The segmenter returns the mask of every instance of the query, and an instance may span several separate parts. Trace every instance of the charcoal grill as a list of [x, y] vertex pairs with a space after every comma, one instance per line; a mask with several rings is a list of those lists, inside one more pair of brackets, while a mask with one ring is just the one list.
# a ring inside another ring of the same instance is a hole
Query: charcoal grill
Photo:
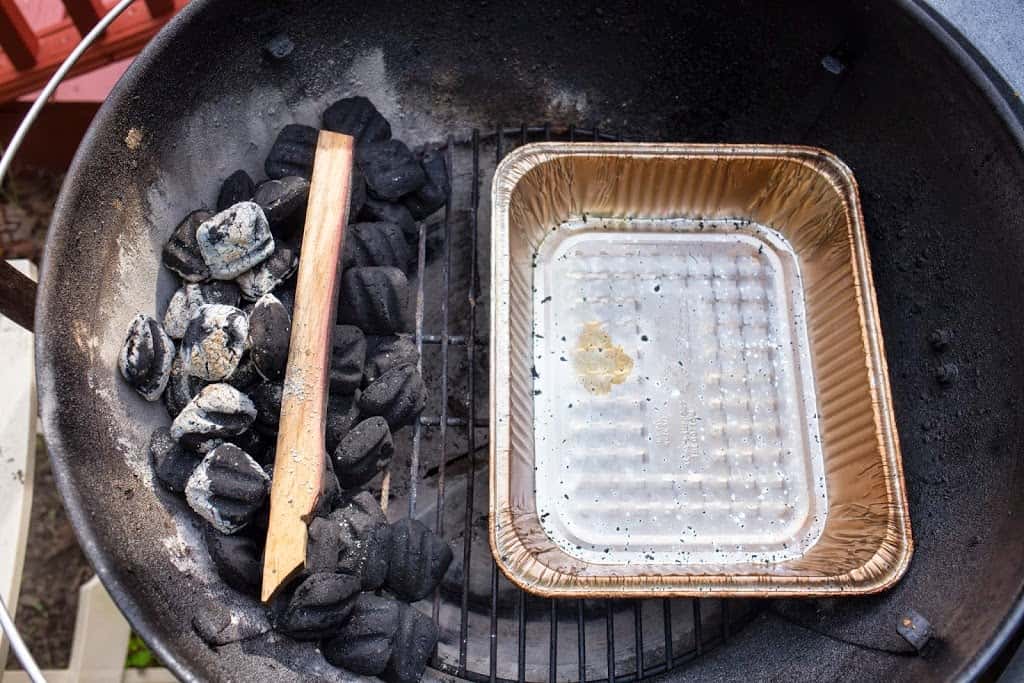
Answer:
[[[212, 200], [219, 180], [239, 166], [256, 172], [277, 130], [286, 122], [314, 123], [327, 103], [346, 93], [369, 94], [405, 140], [446, 142], [455, 182], [444, 222], [420, 228], [417, 336], [432, 397], [428, 410], [394, 461], [390, 515], [413, 512], [443, 533], [456, 548], [456, 563], [427, 609], [443, 627], [431, 675], [482, 680], [781, 679], [970, 678], [990, 668], [1021, 620], [1024, 573], [1020, 453], [1024, 444], [1024, 372], [1014, 351], [1023, 339], [1024, 313], [1008, 303], [1024, 288], [1024, 223], [1018, 201], [1024, 182], [1024, 110], [1003, 82], [944, 25], [915, 3], [692, 3], [562, 7], [553, 3], [451, 3], [439, 8], [371, 2], [357, 11], [349, 4], [250, 1], [243, 16], [225, 0], [195, 0], [141, 55], [98, 115], [65, 182], [48, 241], [36, 320], [40, 401], [54, 472], [83, 547], [116, 601], [160, 658], [183, 679], [342, 680], [311, 648], [261, 638], [211, 650], [191, 630], [190, 615], [233, 600], [194, 552], [180, 502], [148, 487], [139, 454], [163, 409], [142, 405], [117, 379], [113, 362], [127, 315], [166, 302], [173, 283], [159, 268], [159, 248], [180, 216]], [[495, 161], [524, 139], [614, 139], [802, 143], [828, 148], [852, 165], [861, 186], [918, 552], [903, 582], [885, 595], [849, 600], [577, 602], [541, 601], [516, 590], [495, 570], [486, 546], [484, 469], [486, 362], [482, 298], [488, 233], [486, 187]], [[936, 633], [922, 651], [897, 628], [921, 614]], [[281, 32], [295, 43], [292, 58], [269, 59], [259, 46]], [[491, 129], [494, 121], [596, 122], [600, 129], [554, 125]], [[955, 330], [951, 348], [936, 352], [926, 339], [938, 327]]]

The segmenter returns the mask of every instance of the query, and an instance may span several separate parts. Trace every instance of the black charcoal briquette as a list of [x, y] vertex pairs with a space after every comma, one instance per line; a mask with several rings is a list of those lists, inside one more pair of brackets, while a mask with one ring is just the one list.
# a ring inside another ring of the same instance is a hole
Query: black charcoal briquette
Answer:
[[338, 100], [325, 110], [322, 117], [323, 129], [352, 136], [358, 145], [365, 143], [385, 141], [391, 139], [391, 128], [389, 123], [379, 112], [370, 100], [361, 96], [357, 96]]
[[238, 389], [244, 392], [263, 379], [257, 370], [255, 365], [249, 352], [245, 352], [239, 362], [234, 372], [227, 378], [224, 381]]
[[332, 341], [332, 350], [330, 366], [330, 391], [332, 395], [343, 395], [352, 393], [361, 386], [366, 354], [366, 340], [364, 335], [358, 327], [347, 325], [337, 325], [334, 330]]
[[250, 352], [257, 369], [262, 376], [270, 380], [279, 380], [284, 378], [287, 363], [291, 332], [291, 318], [289, 312], [274, 294], [266, 294], [257, 301], [248, 319], [248, 341]]
[[177, 226], [170, 239], [164, 246], [162, 254], [164, 265], [176, 273], [187, 282], [200, 282], [210, 278], [210, 271], [202, 255], [197, 239], [197, 228], [213, 215], [204, 208], [191, 213]]
[[331, 664], [362, 675], [377, 676], [383, 671], [391, 657], [393, 641], [399, 626], [400, 616], [400, 606], [396, 601], [369, 593], [362, 593], [356, 599], [351, 615], [337, 637], [324, 641], [321, 647], [324, 656]]
[[332, 571], [360, 577], [362, 588], [366, 590], [376, 589], [384, 582], [387, 572], [388, 542], [390, 531], [385, 516], [373, 496], [367, 490], [354, 493], [343, 493], [337, 496], [338, 506], [328, 516], [314, 519], [309, 526], [306, 568], [310, 573]]
[[311, 177], [313, 163], [319, 131], [313, 127], [297, 124], [288, 124], [280, 131], [265, 161], [264, 168], [268, 178], [278, 179], [288, 176], [300, 176], [307, 179]]
[[151, 435], [149, 449], [155, 476], [165, 488], [176, 493], [184, 493], [187, 482], [196, 467], [202, 461], [202, 457], [181, 446], [171, 435], [169, 429], [165, 427], [158, 427]]
[[352, 170], [350, 184], [350, 198], [349, 223], [356, 223], [356, 218], [360, 213], [367, 199], [367, 191], [365, 179], [357, 166], [353, 165]]
[[421, 376], [414, 366], [404, 365], [388, 371], [369, 384], [362, 393], [358, 404], [361, 414], [368, 416], [382, 416], [393, 431], [413, 423], [425, 407], [427, 398], [427, 392]]
[[445, 204], [449, 187], [449, 182], [445, 158], [441, 150], [431, 148], [425, 151], [420, 159], [428, 181], [417, 190], [403, 198], [403, 202], [415, 219], [421, 220], [431, 215]]
[[351, 489], [359, 487], [367, 483], [388, 465], [394, 450], [390, 430], [385, 419], [381, 417], [371, 417], [355, 425], [343, 439], [333, 454], [335, 473], [342, 488]]
[[274, 438], [265, 436], [255, 429], [249, 429], [239, 435], [231, 437], [227, 440], [236, 445], [247, 453], [267, 471], [267, 465], [272, 465], [274, 461], [276, 442]]
[[170, 416], [174, 419], [207, 384], [204, 380], [189, 375], [185, 367], [182, 350], [180, 348], [173, 361], [169, 380], [164, 396], [164, 403]]
[[393, 642], [391, 659], [379, 677], [387, 683], [415, 683], [421, 679], [428, 660], [436, 645], [438, 638], [438, 629], [430, 618], [418, 611], [412, 605], [400, 604], [399, 624]]
[[208, 384], [186, 405], [173, 421], [170, 428], [171, 435], [188, 446], [194, 447], [211, 439], [223, 439], [240, 434], [251, 426], [256, 416], [256, 407], [247, 396], [227, 383]]
[[338, 304], [338, 322], [358, 326], [367, 334], [388, 335], [403, 331], [407, 329], [408, 281], [403, 271], [393, 267], [360, 267], [348, 269], [342, 276], [341, 297]]
[[325, 437], [328, 453], [333, 452], [342, 439], [356, 423], [359, 417], [359, 411], [357, 405], [361, 393], [357, 390], [351, 394], [330, 394], [327, 409]]
[[296, 587], [281, 614], [276, 617], [276, 629], [298, 640], [318, 640], [336, 635], [349, 617], [353, 609], [356, 597], [359, 592], [360, 583], [357, 578], [343, 574], [331, 573], [316, 573], [311, 575]]
[[383, 142], [366, 143], [357, 148], [357, 162], [366, 181], [368, 192], [374, 197], [388, 201], [395, 201], [419, 189], [426, 181], [426, 174], [419, 162], [405, 144], [397, 140], [388, 140]]
[[385, 222], [392, 223], [398, 226], [408, 242], [413, 243], [418, 240], [418, 230], [417, 223], [408, 209], [402, 204], [388, 202], [371, 197], [367, 197], [359, 214], [360, 219], [367, 222]]
[[274, 239], [263, 211], [258, 204], [248, 201], [236, 204], [206, 220], [196, 229], [196, 237], [202, 257], [209, 269], [211, 278], [222, 280], [230, 280], [255, 267], [271, 256], [275, 247]]
[[268, 496], [270, 485], [270, 478], [255, 460], [236, 445], [229, 443], [224, 443], [213, 449], [197, 467], [189, 479], [186, 488], [186, 498], [193, 511], [210, 523], [218, 531], [225, 534], [234, 534], [246, 526], [253, 518]]
[[253, 198], [256, 189], [253, 180], [246, 171], [240, 169], [233, 173], [224, 180], [219, 192], [216, 206], [218, 212], [222, 211], [239, 202], [248, 201]]
[[410, 335], [396, 335], [392, 336], [374, 337], [367, 339], [367, 356], [364, 368], [364, 386], [368, 385], [387, 372], [394, 368], [406, 365], [416, 365], [419, 359], [419, 354]]
[[309, 192], [310, 184], [306, 178], [299, 176], [287, 176], [279, 179], [266, 181], [258, 187], [252, 200], [261, 206], [276, 239], [288, 239], [300, 232], [304, 221]]
[[183, 358], [186, 370], [190, 375], [209, 381], [219, 381], [230, 377], [238, 366], [246, 347], [248, 332], [248, 319], [242, 310], [231, 306], [213, 304], [200, 306], [190, 321], [182, 340]]
[[416, 519], [405, 518], [391, 525], [386, 588], [404, 601], [413, 602], [420, 600], [431, 594], [440, 582], [454, 557], [447, 543], [439, 536]]
[[283, 392], [282, 384], [264, 380], [250, 391], [249, 396], [256, 407], [258, 424], [265, 428], [263, 431], [277, 433]]
[[131, 320], [126, 338], [119, 353], [118, 364], [121, 373], [127, 383], [131, 386], [147, 401], [157, 401], [166, 387], [169, 380], [175, 355], [174, 343], [157, 321], [145, 314], [140, 314]]
[[239, 275], [236, 280], [242, 294], [248, 301], [255, 301], [274, 290], [295, 273], [298, 266], [298, 253], [288, 245], [282, 243], [278, 243], [274, 253], [266, 260], [254, 268]]
[[207, 548], [218, 574], [231, 588], [248, 595], [257, 596], [260, 590], [262, 575], [262, 547], [258, 540], [245, 534], [226, 535], [211, 526], [207, 526], [203, 532]]
[[353, 267], [392, 266], [407, 272], [413, 254], [400, 228], [393, 223], [381, 222], [370, 223], [364, 222], [351, 225], [346, 235], [343, 256], [343, 267], [347, 269]]

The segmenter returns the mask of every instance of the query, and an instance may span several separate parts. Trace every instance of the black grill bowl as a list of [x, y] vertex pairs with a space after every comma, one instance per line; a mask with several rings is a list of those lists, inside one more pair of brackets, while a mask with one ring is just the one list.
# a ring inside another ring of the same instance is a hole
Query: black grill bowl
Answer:
[[[162, 312], [174, 282], [159, 266], [160, 247], [186, 212], [213, 204], [221, 180], [240, 166], [257, 175], [277, 129], [289, 122], [316, 124], [327, 103], [347, 92], [369, 95], [390, 117], [397, 137], [413, 142], [452, 140], [457, 182], [450, 217], [450, 334], [468, 335], [473, 183], [479, 188], [479, 280], [486, 282], [489, 178], [497, 154], [496, 124], [550, 121], [589, 127], [629, 140], [797, 143], [825, 147], [850, 164], [860, 184], [906, 473], [917, 553], [905, 579], [885, 595], [846, 599], [699, 604], [692, 648], [675, 651], [666, 673], [663, 645], [651, 645], [639, 666], [610, 651], [617, 678], [662, 676], [731, 680], [930, 680], [969, 677], [987, 670], [1020, 618], [1024, 569], [1023, 498], [1024, 348], [1024, 244], [1022, 106], [986, 64], [933, 15], [911, 3], [730, 2], [558, 3], [372, 3], [194, 0], [141, 54], [96, 117], [67, 177], [48, 237], [37, 314], [37, 370], [42, 416], [57, 481], [84, 550], [121, 609], [163, 662], [185, 680], [298, 680], [321, 674], [316, 653], [258, 640], [213, 651], [193, 633], [191, 616], [222, 603], [225, 595], [204, 566], [204, 550], [184, 551], [171, 514], [184, 515], [181, 505], [143, 483], [148, 432], [167, 418], [159, 405], [144, 405], [117, 377], [115, 359], [128, 319], [139, 310]], [[607, 676], [606, 642], [588, 639], [607, 606], [567, 604], [557, 609], [570, 637], [558, 657], [576, 658], [576, 615], [586, 613], [588, 680]], [[496, 677], [544, 680], [549, 651], [519, 646], [514, 628], [502, 631]], [[444, 261], [428, 247], [424, 334], [441, 335]], [[528, 634], [549, 620], [549, 604], [519, 599], [502, 581], [496, 604], [503, 624], [525, 616]], [[457, 418], [467, 389], [465, 348], [452, 350], [450, 400], [441, 407], [433, 374], [434, 413]], [[488, 623], [488, 560], [475, 545], [468, 609]], [[936, 636], [920, 655], [895, 630], [910, 609], [930, 620]], [[439, 462], [437, 428], [423, 426], [421, 505], [429, 505], [429, 480]], [[442, 629], [458, 635], [459, 576], [442, 590]], [[447, 503], [457, 520], [464, 510], [466, 469], [449, 466]], [[486, 650], [443, 669], [480, 681], [490, 677]], [[288, 59], [271, 60], [260, 47], [281, 32], [296, 44]], [[952, 331], [950, 348], [937, 353], [927, 339], [935, 328]], [[448, 453], [465, 449], [466, 430], [450, 426]], [[938, 365], [956, 364], [957, 382], [939, 384]], [[628, 605], [615, 605], [614, 633], [631, 617]], [[396, 504], [407, 505], [408, 483], [396, 475]], [[447, 525], [457, 557], [462, 553], [462, 530]], [[480, 306], [475, 330], [486, 330], [486, 306]], [[476, 417], [487, 414], [478, 380]], [[520, 139], [511, 132], [500, 137], [506, 149]], [[486, 351], [481, 345], [474, 364], [486, 368]], [[484, 133], [475, 147], [469, 132], [476, 127]], [[547, 135], [571, 135], [556, 124]]]

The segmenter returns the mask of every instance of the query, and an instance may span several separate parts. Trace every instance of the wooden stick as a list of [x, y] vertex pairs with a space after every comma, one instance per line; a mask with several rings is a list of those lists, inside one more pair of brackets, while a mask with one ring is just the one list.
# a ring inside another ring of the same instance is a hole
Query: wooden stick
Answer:
[[304, 567], [307, 547], [307, 525], [315, 511], [321, 494], [326, 455], [325, 423], [332, 336], [341, 269], [339, 265], [348, 215], [353, 154], [353, 138], [321, 130], [318, 138], [297, 279], [289, 354], [283, 390], [263, 573], [262, 601], [269, 601], [285, 583]]

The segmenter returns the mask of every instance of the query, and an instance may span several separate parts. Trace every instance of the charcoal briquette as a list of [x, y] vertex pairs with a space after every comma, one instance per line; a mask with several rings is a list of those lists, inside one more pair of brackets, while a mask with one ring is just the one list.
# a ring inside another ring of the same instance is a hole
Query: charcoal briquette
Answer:
[[283, 392], [282, 384], [265, 380], [253, 388], [249, 395], [256, 408], [257, 414], [256, 419], [259, 425], [263, 426], [266, 433], [277, 433]]
[[186, 370], [190, 375], [209, 381], [220, 381], [230, 377], [235, 371], [247, 346], [248, 320], [243, 310], [230, 306], [217, 304], [201, 305], [191, 319], [182, 340], [183, 358]]
[[256, 429], [249, 429], [242, 433], [229, 438], [228, 441], [236, 445], [247, 453], [267, 471], [267, 465], [273, 466], [276, 443], [274, 438], [266, 436]]
[[379, 675], [384, 669], [392, 655], [392, 645], [400, 622], [400, 604], [394, 600], [369, 593], [362, 593], [356, 599], [350, 617], [337, 636], [325, 641], [321, 646], [322, 653], [331, 664], [362, 675], [371, 676]]
[[365, 179], [358, 167], [359, 166], [353, 165], [350, 180], [350, 194], [349, 223], [356, 222], [356, 218], [360, 213], [367, 199], [367, 191]]
[[419, 359], [419, 354], [411, 335], [377, 336], [367, 339], [367, 356], [364, 368], [363, 386], [368, 385], [392, 369], [406, 365], [416, 365]]
[[309, 180], [300, 176], [287, 176], [279, 179], [268, 180], [260, 184], [255, 193], [252, 200], [261, 206], [268, 220], [271, 229], [276, 239], [288, 239], [301, 231], [304, 221], [310, 186]]
[[189, 375], [186, 369], [183, 356], [183, 350], [179, 349], [174, 358], [167, 387], [164, 393], [164, 402], [170, 417], [175, 418], [188, 404], [208, 383], [201, 379]]
[[367, 334], [388, 335], [403, 331], [407, 329], [408, 281], [403, 271], [393, 267], [359, 267], [349, 269], [343, 274], [340, 298], [338, 304], [338, 322], [358, 326]]
[[185, 448], [171, 436], [169, 428], [159, 426], [151, 435], [149, 447], [150, 455], [155, 476], [167, 490], [177, 493], [184, 493], [187, 482], [196, 467], [202, 460], [202, 456], [196, 454]]
[[425, 407], [427, 399], [427, 392], [421, 376], [414, 366], [404, 365], [390, 370], [373, 381], [363, 390], [358, 404], [361, 414], [368, 416], [382, 416], [393, 431], [413, 423]]
[[230, 606], [214, 600], [192, 616], [192, 626], [203, 641], [212, 646], [221, 646], [258, 637], [270, 631], [271, 625], [263, 609], [253, 609], [241, 610], [234, 606]]
[[351, 225], [346, 235], [343, 256], [343, 268], [359, 267], [390, 266], [407, 271], [412, 260], [412, 252], [400, 228], [393, 223], [381, 222], [364, 222]]
[[209, 269], [211, 278], [222, 280], [231, 280], [256, 266], [271, 256], [274, 251], [275, 243], [267, 219], [259, 205], [251, 201], [237, 203], [205, 221], [196, 229], [196, 237], [202, 257]]
[[408, 602], [415, 602], [431, 594], [440, 582], [454, 557], [446, 541], [416, 519], [406, 518], [391, 525], [386, 588], [399, 598]]
[[294, 275], [298, 266], [298, 252], [286, 244], [278, 242], [275, 251], [270, 257], [254, 268], [239, 275], [236, 279], [237, 284], [246, 300], [255, 301], [261, 297], [272, 292], [285, 281]]
[[218, 574], [225, 583], [232, 588], [247, 595], [255, 596], [259, 594], [262, 576], [262, 546], [257, 539], [243, 533], [228, 535], [220, 532], [212, 526], [207, 526], [204, 531], [204, 538], [207, 548]]
[[222, 211], [237, 203], [251, 200], [255, 194], [256, 188], [253, 180], [246, 171], [239, 169], [225, 179], [220, 189], [216, 205], [217, 211]]
[[438, 638], [438, 629], [431, 619], [409, 604], [399, 604], [399, 621], [392, 647], [392, 654], [385, 668], [378, 676], [387, 683], [415, 683], [421, 679], [428, 660], [435, 648]]
[[384, 201], [371, 197], [367, 197], [359, 214], [360, 219], [367, 222], [387, 222], [397, 225], [409, 243], [415, 243], [418, 239], [418, 226], [410, 211], [402, 204]]
[[248, 390], [257, 383], [262, 381], [263, 377], [258, 372], [250, 352], [246, 351], [241, 358], [234, 372], [225, 380], [227, 383], [244, 392]]
[[270, 490], [270, 479], [261, 466], [239, 447], [230, 443], [224, 443], [210, 451], [189, 478], [186, 488], [186, 499], [193, 511], [210, 523], [218, 531], [225, 534], [235, 534], [249, 523], [266, 500]]
[[366, 354], [366, 340], [362, 331], [357, 327], [349, 325], [337, 325], [334, 330], [332, 341], [332, 351], [330, 365], [330, 392], [334, 395], [351, 394], [361, 386]]
[[391, 433], [386, 420], [381, 417], [371, 417], [355, 425], [342, 440], [337, 449], [333, 453], [334, 469], [342, 488], [351, 489], [359, 487], [367, 483], [388, 465], [394, 451]]
[[188, 446], [193, 447], [211, 439], [225, 439], [242, 433], [251, 426], [256, 416], [256, 407], [248, 396], [226, 383], [208, 384], [187, 404], [175, 418], [170, 427], [171, 435]]
[[148, 315], [138, 314], [130, 323], [127, 335], [119, 353], [118, 362], [119, 369], [126, 382], [131, 386], [147, 401], [157, 401], [168, 384], [175, 353], [174, 343], [158, 322]]
[[446, 162], [442, 151], [431, 147], [422, 154], [421, 161], [427, 180], [419, 189], [403, 198], [402, 202], [407, 207], [414, 218], [420, 220], [429, 216], [446, 204], [449, 183]]
[[279, 133], [265, 161], [264, 168], [267, 176], [272, 179], [279, 179], [288, 176], [300, 176], [306, 179], [311, 177], [313, 163], [319, 131], [315, 128], [299, 124], [288, 124]]
[[172, 295], [165, 312], [163, 325], [165, 330], [172, 339], [182, 339], [189, 323], [202, 305], [219, 304], [238, 307], [241, 296], [240, 288], [233, 282], [216, 280], [199, 284], [185, 284]]
[[287, 363], [291, 333], [291, 317], [284, 305], [274, 294], [265, 294], [256, 303], [248, 319], [248, 343], [253, 360], [259, 373], [265, 378], [271, 380], [279, 380], [284, 378]]
[[162, 259], [165, 266], [176, 273], [187, 282], [199, 282], [211, 278], [210, 270], [202, 255], [197, 238], [197, 228], [213, 215], [206, 209], [201, 209], [191, 213], [177, 226], [168, 242], [163, 246]]
[[351, 394], [330, 394], [328, 402], [325, 431], [325, 439], [328, 453], [332, 453], [343, 438], [358, 421], [359, 415], [357, 404], [360, 397], [360, 391], [357, 390]]
[[360, 96], [356, 96], [338, 100], [325, 110], [322, 117], [323, 129], [352, 136], [357, 144], [388, 141], [391, 137], [391, 126], [368, 98]]
[[336, 498], [336, 508], [325, 518], [319, 517], [310, 523], [307, 550], [307, 570], [311, 572], [333, 571], [360, 577], [363, 590], [372, 590], [381, 586], [386, 578], [390, 530], [385, 517], [374, 497], [367, 491], [340, 493]]
[[359, 579], [342, 573], [313, 573], [296, 587], [281, 614], [277, 615], [275, 628], [297, 640], [318, 640], [336, 635], [352, 613], [360, 585]]
[[368, 192], [374, 197], [388, 201], [396, 201], [422, 187], [426, 181], [426, 174], [422, 166], [405, 144], [396, 139], [359, 145], [356, 152], [357, 162], [366, 181]]

